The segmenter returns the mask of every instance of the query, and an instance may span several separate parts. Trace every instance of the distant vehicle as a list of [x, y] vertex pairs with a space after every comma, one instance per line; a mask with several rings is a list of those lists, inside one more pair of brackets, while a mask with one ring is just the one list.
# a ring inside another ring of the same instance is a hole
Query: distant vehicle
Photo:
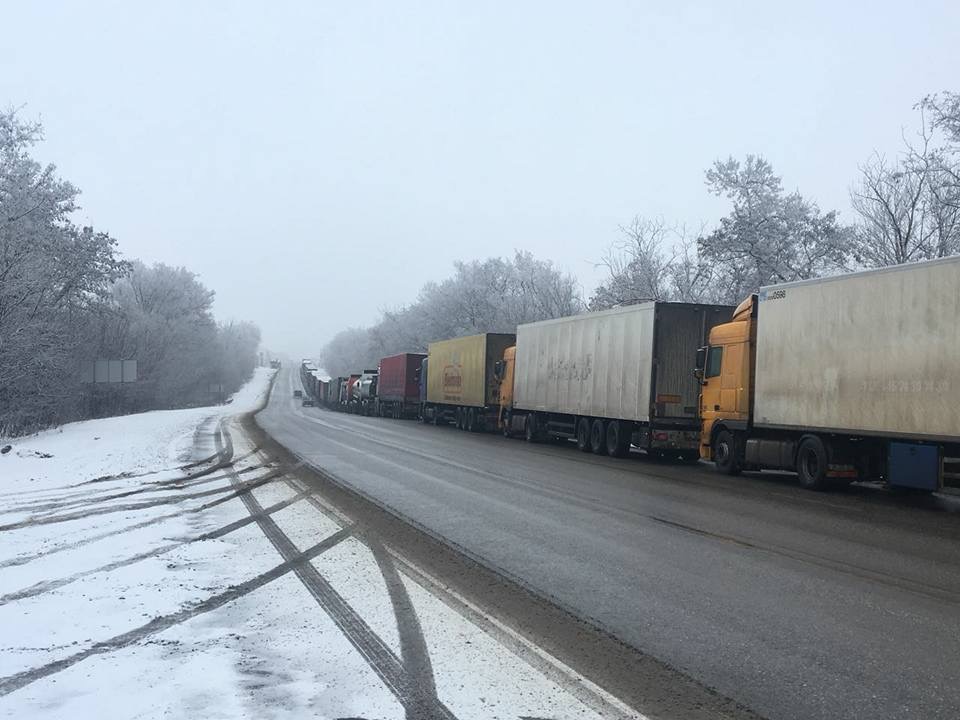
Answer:
[[293, 397], [296, 398], [300, 398], [304, 395], [303, 394], [302, 390], [293, 390]]
[[370, 415], [374, 414], [376, 408], [376, 404], [378, 373], [377, 370], [364, 370], [353, 384], [352, 406], [351, 411], [363, 415]]
[[304, 397], [302, 401], [302, 407], [314, 407], [316, 404], [314, 399], [308, 397]]
[[273, 369], [279, 369], [281, 366], [281, 362], [278, 360], [271, 360], [270, 363], [270, 367]]
[[376, 411], [378, 415], [395, 418], [408, 417], [416, 417], [419, 413], [419, 387], [422, 362], [427, 356], [421, 353], [404, 353], [384, 358], [380, 362], [377, 391]]

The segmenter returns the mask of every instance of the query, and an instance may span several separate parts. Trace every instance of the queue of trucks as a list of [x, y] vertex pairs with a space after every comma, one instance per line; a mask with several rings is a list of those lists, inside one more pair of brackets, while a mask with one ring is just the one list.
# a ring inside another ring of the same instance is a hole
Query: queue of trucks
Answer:
[[623, 457], [633, 449], [682, 462], [713, 461], [718, 472], [733, 475], [745, 470], [795, 471], [802, 485], [813, 490], [858, 480], [880, 480], [891, 486], [933, 491], [942, 487], [953, 458], [960, 458], [960, 257], [761, 288], [738, 306], [661, 302], [646, 302], [522, 325], [513, 333], [488, 333], [431, 342], [426, 353], [405, 353], [381, 359], [379, 369], [328, 379], [308, 360], [301, 365], [301, 379], [308, 398], [326, 407], [360, 414], [404, 418], [471, 431], [496, 431], [532, 442], [571, 441], [583, 452]]

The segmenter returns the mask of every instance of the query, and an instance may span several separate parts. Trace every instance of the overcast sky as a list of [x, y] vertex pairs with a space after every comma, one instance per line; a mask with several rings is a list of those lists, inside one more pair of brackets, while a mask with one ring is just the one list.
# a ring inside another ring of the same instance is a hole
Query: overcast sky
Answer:
[[188, 266], [215, 292], [218, 318], [251, 319], [261, 326], [267, 347], [297, 355], [313, 354], [341, 327], [373, 323], [381, 310], [413, 300], [422, 284], [451, 274], [453, 260], [505, 256], [524, 248], [576, 275], [588, 293], [602, 275], [594, 265], [617, 235], [617, 227], [638, 213], [695, 226], [716, 221], [725, 205], [704, 190], [703, 171], [717, 157], [765, 154], [786, 184], [849, 217], [848, 187], [871, 151], [896, 152], [902, 128], [915, 126], [914, 103], [929, 91], [960, 90], [960, 2], [582, 2], [176, 3], [159, 3], [21, 2], [4, 7], [0, 60], [0, 101], [44, 122], [47, 139], [36, 153], [83, 190], [81, 219], [115, 235], [125, 256]]

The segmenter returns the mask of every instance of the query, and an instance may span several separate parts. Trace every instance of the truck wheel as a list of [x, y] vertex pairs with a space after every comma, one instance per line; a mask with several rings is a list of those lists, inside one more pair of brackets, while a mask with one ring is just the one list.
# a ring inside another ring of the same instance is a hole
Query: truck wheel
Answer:
[[591, 452], [590, 437], [590, 419], [583, 417], [585, 418], [580, 418], [577, 424], [577, 431], [576, 435], [577, 447], [581, 452], [587, 453]]
[[512, 417], [509, 412], [504, 414], [500, 421], [502, 425], [501, 428], [501, 432], [504, 437], [509, 439], [512, 435], [511, 429]]
[[524, 430], [524, 434], [526, 442], [531, 443], [535, 443], [539, 441], [536, 416], [533, 412], [525, 416]]
[[591, 451], [595, 454], [600, 455], [605, 455], [607, 451], [606, 442], [606, 429], [603, 420], [598, 418], [593, 420], [591, 427], [590, 442]]
[[466, 429], [470, 432], [477, 432], [477, 425], [476, 412], [475, 408], [469, 408], [467, 411], [467, 425]]
[[434, 407], [432, 410], [432, 422], [434, 426], [440, 426], [440, 413], [438, 408]]
[[826, 449], [822, 441], [817, 436], [811, 436], [803, 439], [797, 451], [796, 464], [799, 479], [802, 487], [812, 490], [821, 490], [827, 486], [827, 479], [826, 475], [828, 466]]
[[713, 454], [716, 470], [722, 474], [733, 476], [739, 474], [741, 470], [737, 457], [734, 434], [726, 430], [722, 430], [714, 437], [713, 450]]
[[629, 452], [630, 438], [629, 431], [621, 421], [614, 420], [607, 423], [606, 434], [606, 449], [608, 454], [614, 457], [624, 457]]

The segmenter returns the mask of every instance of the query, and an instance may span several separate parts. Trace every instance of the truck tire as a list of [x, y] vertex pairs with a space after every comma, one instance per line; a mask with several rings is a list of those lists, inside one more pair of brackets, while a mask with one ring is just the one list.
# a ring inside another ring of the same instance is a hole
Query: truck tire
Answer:
[[469, 408], [467, 411], [467, 425], [466, 430], [472, 433], [477, 431], [477, 420], [476, 416], [477, 414], [475, 408]]
[[455, 410], [455, 422], [454, 424], [456, 429], [462, 429], [463, 425], [463, 408], [457, 407]]
[[535, 443], [539, 441], [539, 434], [537, 426], [537, 421], [535, 413], [530, 413], [526, 415], [524, 425], [524, 436], [527, 443]]
[[590, 436], [591, 429], [590, 426], [590, 419], [585, 417], [579, 419], [577, 426], [577, 431], [576, 435], [577, 447], [581, 452], [587, 453], [591, 453]]
[[511, 429], [512, 417], [511, 413], [507, 412], [502, 417], [500, 421], [501, 423], [501, 432], [504, 438], [511, 438], [512, 434]]
[[828, 461], [826, 449], [821, 439], [815, 436], [808, 436], [802, 440], [797, 450], [796, 467], [801, 486], [811, 490], [821, 490], [826, 488], [828, 484], [827, 477]]
[[598, 418], [593, 420], [591, 427], [590, 440], [591, 451], [595, 454], [600, 455], [605, 455], [607, 451], [606, 442], [606, 428], [603, 420]]
[[737, 454], [735, 436], [729, 431], [724, 429], [717, 433], [714, 439], [713, 446], [713, 456], [716, 470], [722, 474], [731, 476], [738, 475], [741, 469]]
[[615, 457], [623, 457], [627, 455], [630, 447], [630, 433], [624, 422], [617, 420], [612, 420], [607, 425], [605, 437], [606, 437], [606, 450], [609, 455]]

